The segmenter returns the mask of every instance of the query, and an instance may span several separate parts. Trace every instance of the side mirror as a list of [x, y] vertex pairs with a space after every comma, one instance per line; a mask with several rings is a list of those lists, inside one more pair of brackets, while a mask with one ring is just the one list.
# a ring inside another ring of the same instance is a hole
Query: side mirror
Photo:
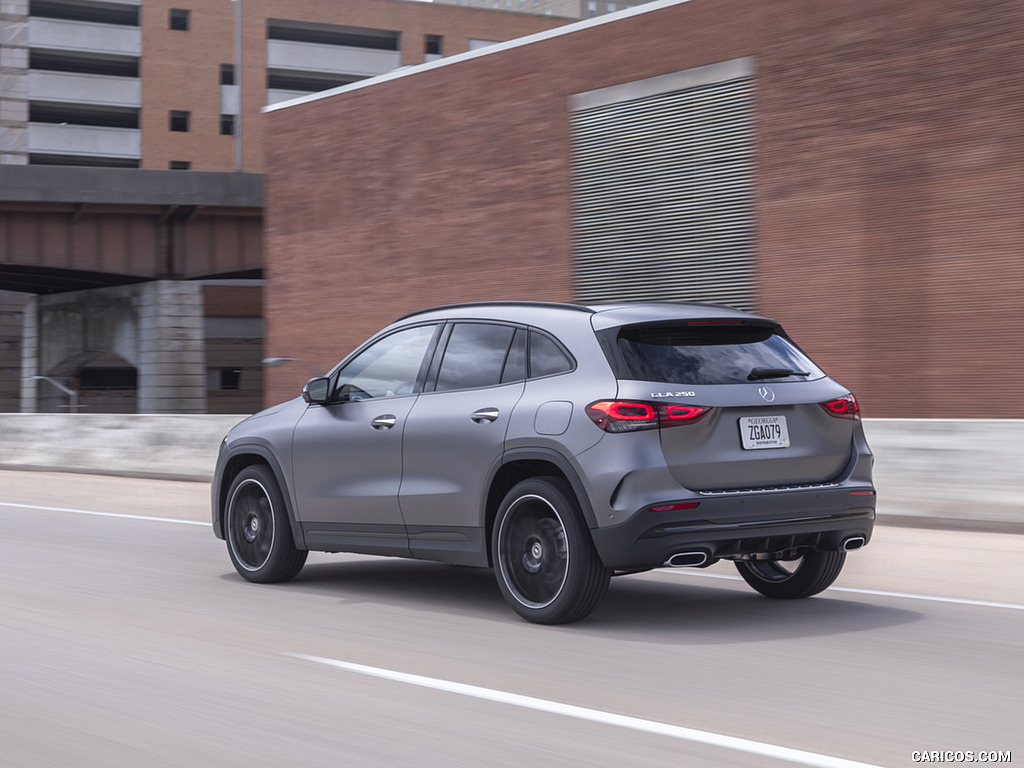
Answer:
[[304, 386], [302, 392], [302, 396], [306, 403], [323, 405], [328, 403], [330, 392], [330, 379], [325, 377], [319, 377], [309, 380]]

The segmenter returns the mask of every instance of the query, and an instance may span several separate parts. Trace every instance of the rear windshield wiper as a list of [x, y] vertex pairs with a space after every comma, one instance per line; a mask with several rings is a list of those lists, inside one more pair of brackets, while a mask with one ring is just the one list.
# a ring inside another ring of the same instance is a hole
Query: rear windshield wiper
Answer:
[[753, 368], [748, 375], [748, 380], [753, 380], [773, 378], [779, 378], [791, 376], [810, 376], [810, 372], [798, 371], [787, 368]]

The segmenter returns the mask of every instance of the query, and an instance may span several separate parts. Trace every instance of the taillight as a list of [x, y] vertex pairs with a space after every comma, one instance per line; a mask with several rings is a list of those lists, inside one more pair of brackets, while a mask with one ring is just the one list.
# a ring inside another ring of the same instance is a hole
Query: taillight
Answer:
[[853, 394], [849, 394], [842, 397], [819, 404], [826, 412], [833, 416], [841, 418], [856, 419], [860, 419], [860, 410], [858, 402]]
[[710, 408], [684, 405], [613, 400], [615, 401], [598, 401], [587, 406], [586, 411], [595, 424], [606, 432], [621, 433], [694, 423], [709, 412]]

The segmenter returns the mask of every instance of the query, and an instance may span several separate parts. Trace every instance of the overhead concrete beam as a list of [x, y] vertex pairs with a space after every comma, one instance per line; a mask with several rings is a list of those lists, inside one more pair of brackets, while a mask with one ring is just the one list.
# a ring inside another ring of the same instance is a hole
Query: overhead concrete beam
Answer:
[[7, 165], [0, 177], [0, 202], [73, 203], [148, 205], [214, 206], [221, 207], [262, 208], [264, 204], [264, 174], [234, 172], [172, 171], [92, 167]]

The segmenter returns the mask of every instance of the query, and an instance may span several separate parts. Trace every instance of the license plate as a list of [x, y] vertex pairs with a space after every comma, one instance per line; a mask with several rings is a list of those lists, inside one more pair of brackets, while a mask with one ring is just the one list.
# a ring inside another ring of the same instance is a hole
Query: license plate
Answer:
[[744, 417], [739, 419], [742, 447], [747, 450], [789, 447], [790, 444], [787, 425], [785, 416], [761, 416], [759, 417]]

